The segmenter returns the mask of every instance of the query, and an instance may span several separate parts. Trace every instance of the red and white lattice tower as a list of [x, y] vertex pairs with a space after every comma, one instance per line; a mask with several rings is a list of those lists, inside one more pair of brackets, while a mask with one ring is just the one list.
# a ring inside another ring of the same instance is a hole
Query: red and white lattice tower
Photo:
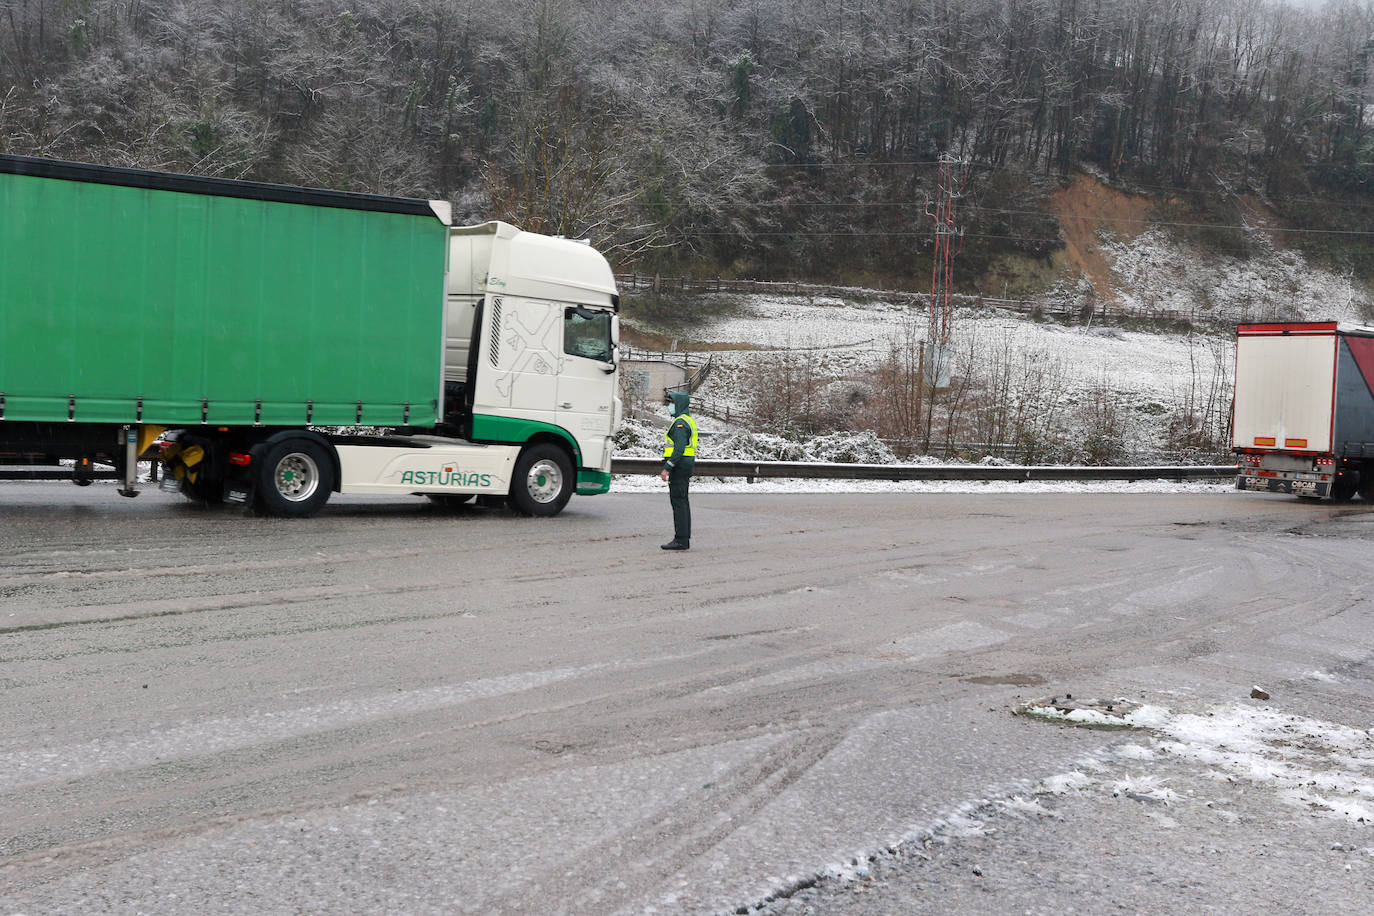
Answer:
[[962, 248], [962, 230], [957, 227], [956, 210], [967, 181], [967, 164], [956, 157], [945, 155], [941, 157], [936, 199], [927, 205], [927, 213], [935, 222], [935, 242], [933, 259], [929, 325], [926, 361], [928, 382], [941, 388], [949, 383], [949, 346], [951, 338], [953, 317], [952, 296], [953, 284], [952, 261]]

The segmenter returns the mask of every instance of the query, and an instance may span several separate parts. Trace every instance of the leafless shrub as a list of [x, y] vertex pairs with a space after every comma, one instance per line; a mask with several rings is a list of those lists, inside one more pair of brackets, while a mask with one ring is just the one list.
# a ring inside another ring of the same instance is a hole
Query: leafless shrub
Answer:
[[1166, 440], [1170, 449], [1198, 449], [1210, 452], [1224, 451], [1230, 440], [1233, 351], [1233, 343], [1230, 337], [1190, 334], [1188, 338], [1189, 372], [1182, 395], [1181, 406], [1168, 420]]
[[1014, 456], [1025, 463], [1037, 463], [1048, 459], [1058, 450], [1060, 406], [1067, 387], [1067, 376], [1063, 364], [1044, 350], [1019, 351], [1009, 334], [1004, 334], [980, 351], [967, 353], [968, 372], [973, 382], [967, 411], [967, 439], [974, 442], [1002, 444], [1014, 447]]
[[1118, 465], [1124, 463], [1127, 457], [1127, 437], [1126, 414], [1119, 394], [1110, 388], [1105, 377], [1090, 389], [1079, 408], [1082, 438], [1078, 445], [1076, 459], [1088, 465]]
[[889, 342], [887, 351], [874, 371], [872, 386], [875, 392], [865, 418], [866, 424], [877, 432], [880, 437], [894, 443], [900, 455], [907, 456], [915, 451], [922, 420], [925, 388], [921, 355], [923, 343], [914, 320], [907, 320]]
[[815, 351], [811, 349], [774, 351], [759, 357], [745, 375], [750, 417], [755, 427], [786, 435], [812, 435], [824, 431], [821, 391], [826, 381], [821, 375]]

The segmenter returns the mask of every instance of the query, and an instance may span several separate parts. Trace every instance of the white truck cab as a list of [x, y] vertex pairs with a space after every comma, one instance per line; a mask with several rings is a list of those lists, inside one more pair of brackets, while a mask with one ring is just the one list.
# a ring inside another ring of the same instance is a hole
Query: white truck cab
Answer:
[[525, 232], [501, 221], [450, 229], [442, 360], [444, 436], [391, 437], [376, 445], [335, 444], [340, 462], [340, 491], [347, 493], [413, 493], [436, 497], [509, 496], [516, 510], [548, 516], [560, 510], [572, 493], [595, 494], [609, 490], [612, 440], [622, 410], [617, 386], [618, 300], [612, 269], [602, 255], [586, 243]]

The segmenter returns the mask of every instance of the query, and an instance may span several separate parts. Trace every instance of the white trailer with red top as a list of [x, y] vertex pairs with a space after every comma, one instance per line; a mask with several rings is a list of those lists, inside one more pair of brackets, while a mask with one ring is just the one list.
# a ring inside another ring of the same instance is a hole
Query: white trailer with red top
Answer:
[[1374, 329], [1331, 322], [1248, 324], [1238, 326], [1233, 413], [1233, 447], [1239, 462], [1237, 489], [1288, 493], [1304, 497], [1348, 500], [1358, 493], [1366, 500], [1374, 500]]

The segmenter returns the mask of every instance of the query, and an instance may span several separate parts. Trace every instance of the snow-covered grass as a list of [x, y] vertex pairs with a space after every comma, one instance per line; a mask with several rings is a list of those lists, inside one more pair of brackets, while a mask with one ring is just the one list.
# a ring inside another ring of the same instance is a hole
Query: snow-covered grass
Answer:
[[[698, 451], [698, 456], [722, 460], [767, 461], [799, 461], [841, 463], [889, 464], [898, 460], [890, 448], [872, 432], [838, 433], [798, 440], [767, 433], [720, 431], [720, 425], [705, 417], [698, 417], [698, 424], [705, 438]], [[620, 457], [643, 458], [661, 456], [665, 441], [662, 430], [644, 422], [629, 420], [623, 422], [616, 441], [615, 454]]]
[[1174, 310], [1189, 320], [1231, 323], [1272, 320], [1336, 320], [1363, 324], [1370, 309], [1370, 292], [1348, 276], [1312, 267], [1300, 252], [1275, 248], [1262, 230], [1250, 234], [1254, 255], [1247, 259], [1216, 255], [1204, 255], [1173, 240], [1163, 229], [1153, 228], [1128, 241], [1107, 240], [1102, 245], [1122, 283], [1117, 295], [1125, 308]]
[[[1173, 389], [1173, 381], [1189, 370], [1189, 335], [1175, 332], [1148, 333], [1107, 326], [1068, 326], [1053, 322], [1035, 321], [1015, 313], [958, 309], [955, 317], [954, 352], [990, 353], [1005, 346], [1020, 354], [1037, 355], [1061, 362], [1080, 385], [1096, 385], [1105, 377], [1113, 387], [1150, 393]], [[910, 324], [917, 340], [926, 338], [929, 315], [924, 306], [896, 305], [879, 301], [844, 302], [750, 296], [732, 317], [694, 329], [704, 343], [766, 343], [775, 348], [813, 352], [818, 363], [835, 374], [871, 368]], [[755, 360], [767, 351], [749, 350], [738, 354]], [[703, 393], [713, 391], [710, 379]]]

